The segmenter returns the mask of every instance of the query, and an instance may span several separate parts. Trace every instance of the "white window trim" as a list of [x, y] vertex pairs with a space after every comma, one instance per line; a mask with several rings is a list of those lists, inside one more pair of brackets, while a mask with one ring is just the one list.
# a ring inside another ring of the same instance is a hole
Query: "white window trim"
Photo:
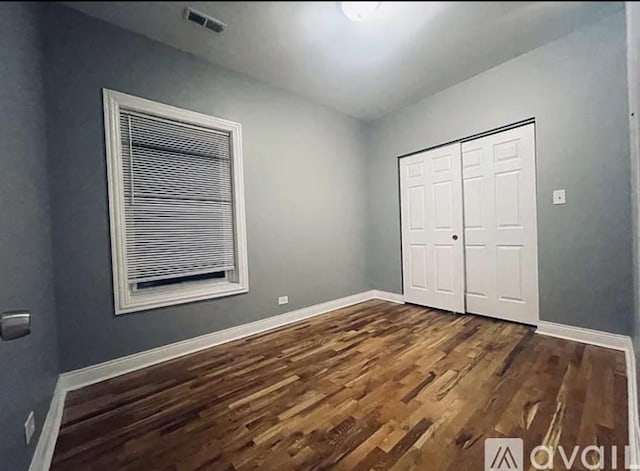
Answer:
[[[222, 119], [136, 97], [111, 90], [103, 89], [104, 118], [109, 202], [114, 302], [116, 315], [244, 293], [249, 291], [245, 214], [241, 129], [240, 123]], [[231, 134], [232, 149], [234, 230], [237, 268], [234, 272], [234, 280], [205, 280], [132, 291], [127, 280], [127, 268], [125, 236], [124, 188], [121, 176], [121, 151], [119, 119], [121, 106], [146, 113], [167, 117], [187, 123], [227, 131]]]

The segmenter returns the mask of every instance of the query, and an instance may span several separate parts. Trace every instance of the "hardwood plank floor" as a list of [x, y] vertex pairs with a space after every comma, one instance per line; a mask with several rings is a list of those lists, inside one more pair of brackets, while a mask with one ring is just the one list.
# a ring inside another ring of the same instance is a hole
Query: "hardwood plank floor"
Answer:
[[275, 331], [222, 345], [119, 377], [69, 393], [51, 470], [183, 470], [308, 469], [367, 470], [372, 469], [483, 470], [484, 438], [522, 437], [526, 454], [537, 445], [620, 446], [619, 463], [624, 463], [622, 449], [627, 443], [627, 404], [624, 353], [538, 335], [525, 326], [473, 316], [460, 316], [415, 306], [369, 301]]

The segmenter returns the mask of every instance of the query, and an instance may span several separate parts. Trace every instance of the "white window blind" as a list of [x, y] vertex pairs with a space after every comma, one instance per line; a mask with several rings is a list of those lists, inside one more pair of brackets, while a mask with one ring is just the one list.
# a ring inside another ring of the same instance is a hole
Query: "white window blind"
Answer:
[[175, 279], [197, 275], [234, 270], [236, 266], [233, 208], [231, 138], [230, 133], [161, 118], [136, 111], [120, 108], [121, 173], [124, 190], [124, 206], [127, 276], [129, 284]]

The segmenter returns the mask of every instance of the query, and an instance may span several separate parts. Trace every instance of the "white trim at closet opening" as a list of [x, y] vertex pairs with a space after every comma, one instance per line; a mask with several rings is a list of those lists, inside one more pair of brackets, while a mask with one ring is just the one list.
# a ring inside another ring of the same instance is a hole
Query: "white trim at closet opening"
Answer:
[[528, 324], [537, 324], [539, 317], [537, 247], [535, 131], [533, 122], [413, 154], [399, 159], [400, 180], [402, 251], [404, 296], [407, 302], [463, 313], [468, 312]]

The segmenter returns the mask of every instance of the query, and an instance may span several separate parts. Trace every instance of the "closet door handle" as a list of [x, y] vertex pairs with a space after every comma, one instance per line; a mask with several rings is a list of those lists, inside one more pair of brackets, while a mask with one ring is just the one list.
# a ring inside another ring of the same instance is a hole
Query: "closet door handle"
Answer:
[[452, 239], [455, 240], [453, 241], [458, 240], [458, 235], [454, 234], [452, 237]]

